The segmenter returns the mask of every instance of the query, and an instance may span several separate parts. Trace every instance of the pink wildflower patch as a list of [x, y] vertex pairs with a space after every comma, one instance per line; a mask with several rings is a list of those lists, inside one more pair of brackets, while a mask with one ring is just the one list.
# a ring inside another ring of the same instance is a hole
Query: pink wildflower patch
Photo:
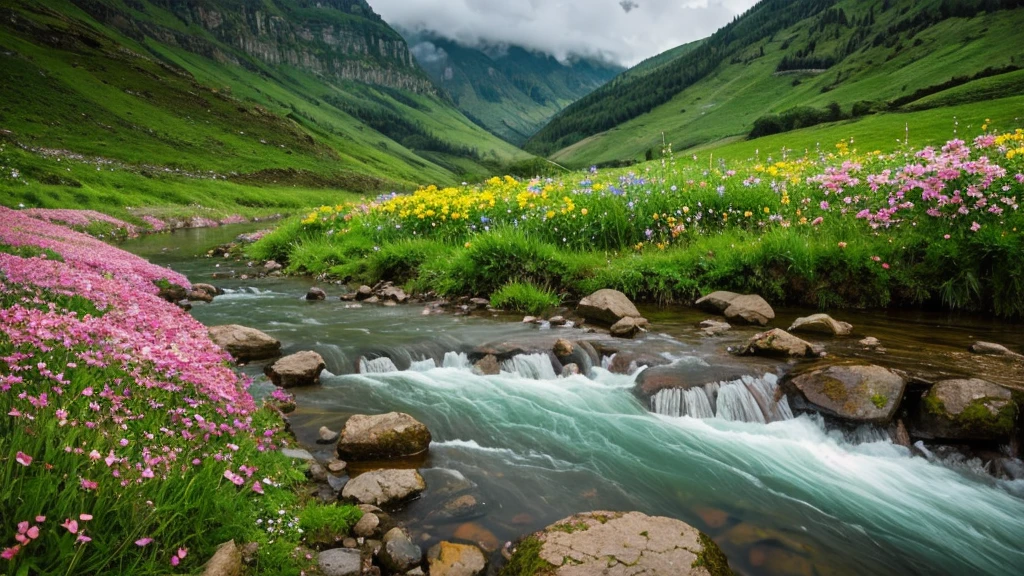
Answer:
[[20, 451], [17, 451], [15, 459], [17, 463], [27, 467], [31, 465], [33, 461], [32, 457], [27, 455]]

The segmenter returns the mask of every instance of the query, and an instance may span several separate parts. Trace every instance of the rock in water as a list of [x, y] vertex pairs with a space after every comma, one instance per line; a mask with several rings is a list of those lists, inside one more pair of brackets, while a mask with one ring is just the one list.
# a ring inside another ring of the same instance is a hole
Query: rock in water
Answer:
[[482, 551], [476, 546], [446, 542], [441, 542], [428, 550], [427, 555], [429, 566], [429, 575], [434, 576], [480, 576], [486, 567], [486, 560]]
[[1009, 390], [988, 381], [977, 379], [943, 380], [935, 384], [923, 398], [912, 426], [913, 435], [919, 437], [952, 440], [1004, 440], [1011, 434], [1017, 410]]
[[211, 340], [220, 347], [225, 350], [238, 361], [242, 362], [272, 358], [280, 355], [281, 342], [258, 330], [238, 325], [222, 325], [209, 328], [209, 333]]
[[493, 354], [488, 354], [475, 363], [474, 367], [474, 371], [480, 375], [496, 375], [500, 374], [500, 364], [497, 359]]
[[243, 572], [243, 564], [242, 553], [233, 540], [219, 546], [213, 557], [207, 562], [201, 576], [241, 576]]
[[199, 301], [209, 303], [213, 301], [213, 295], [205, 291], [196, 290], [192, 290], [187, 293], [187, 300], [192, 302]]
[[357, 290], [356, 295], [356, 300], [361, 301], [366, 300], [370, 298], [374, 295], [371, 287], [365, 285], [361, 285]]
[[204, 292], [212, 296], [222, 295], [224, 291], [210, 284], [204, 283], [197, 283], [192, 285], [193, 290], [196, 291]]
[[355, 415], [349, 418], [342, 431], [338, 447], [340, 456], [348, 460], [376, 460], [401, 458], [420, 454], [428, 450], [432, 437], [426, 426], [407, 414], [395, 412], [371, 416], [365, 415]]
[[747, 342], [740, 353], [744, 355], [778, 356], [787, 357], [811, 357], [818, 356], [820, 351], [817, 347], [781, 329], [773, 329], [769, 331], [757, 334]]
[[769, 304], [762, 297], [755, 295], [743, 295], [735, 298], [731, 301], [729, 307], [724, 311], [724, 315], [731, 321], [764, 326], [775, 318], [775, 313]]
[[613, 337], [629, 339], [633, 338], [640, 330], [640, 325], [637, 318], [631, 317], [625, 317], [620, 320], [610, 327], [610, 333]]
[[640, 576], [720, 576], [731, 574], [726, 557], [713, 541], [695, 528], [678, 520], [662, 517], [652, 517], [636, 512], [590, 512], [567, 517], [532, 536], [540, 543], [539, 549], [520, 545], [512, 557], [511, 563], [526, 562], [525, 554], [537, 554], [532, 565], [542, 564], [541, 572], [557, 576], [578, 576], [608, 574], [628, 574]]
[[305, 299], [309, 301], [321, 301], [326, 300], [327, 296], [325, 291], [317, 287], [310, 287], [306, 295]]
[[789, 329], [789, 332], [805, 332], [829, 334], [837, 336], [845, 336], [850, 334], [853, 328], [851, 324], [844, 322], [837, 321], [826, 314], [815, 314], [810, 316], [797, 319]]
[[640, 314], [633, 303], [620, 291], [608, 289], [602, 289], [582, 299], [577, 308], [577, 312], [587, 320], [611, 326], [625, 317], [640, 318]]
[[873, 365], [835, 365], [816, 369], [788, 377], [782, 382], [782, 388], [789, 394], [791, 405], [797, 409], [810, 410], [855, 423], [871, 423], [883, 425], [891, 421], [902, 399], [906, 384], [904, 378], [885, 368]]
[[304, 351], [281, 358], [265, 368], [264, 372], [277, 387], [289, 388], [314, 385], [319, 384], [321, 372], [326, 368], [325, 360], [317, 353], [312, 351]]
[[366, 538], [374, 536], [380, 523], [379, 517], [373, 513], [365, 513], [353, 528], [353, 532], [357, 537]]
[[560, 359], [571, 356], [574, 351], [573, 343], [565, 339], [558, 339], [555, 343], [553, 349], [554, 354]]
[[322, 551], [318, 558], [318, 565], [320, 570], [324, 576], [358, 576], [361, 572], [362, 567], [361, 554], [358, 550], [343, 548]]
[[367, 472], [349, 481], [345, 486], [342, 492], [342, 496], [347, 499], [353, 499], [363, 504], [370, 504], [381, 506], [404, 501], [418, 494], [427, 488], [421, 475], [416, 470], [400, 469], [387, 469]]
[[1024, 356], [1020, 355], [999, 344], [987, 342], [979, 341], [971, 346], [969, 350], [974, 354], [985, 355], [1003, 356], [1020, 358], [1024, 358]]
[[394, 573], [402, 574], [419, 565], [422, 559], [422, 550], [412, 542], [408, 535], [401, 528], [393, 528], [383, 537], [383, 546], [379, 558], [384, 567]]
[[731, 305], [732, 301], [739, 297], [741, 294], [725, 291], [717, 291], [700, 298], [695, 302], [695, 306], [706, 311], [718, 314], [724, 314], [725, 310]]
[[705, 334], [712, 336], [731, 330], [732, 326], [728, 323], [709, 319], [701, 322], [700, 327]]

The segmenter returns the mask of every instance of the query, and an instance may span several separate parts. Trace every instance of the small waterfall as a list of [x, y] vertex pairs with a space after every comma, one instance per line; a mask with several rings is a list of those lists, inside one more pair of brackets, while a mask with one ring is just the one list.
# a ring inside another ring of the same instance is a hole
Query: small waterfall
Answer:
[[793, 415], [786, 398], [775, 401], [778, 379], [774, 374], [767, 374], [761, 378], [747, 376], [735, 381], [714, 383], [688, 389], [667, 389], [659, 391], [651, 400], [652, 410], [658, 414], [677, 417], [686, 416], [702, 419], [713, 418], [735, 421], [765, 423], [792, 419]]
[[365, 357], [360, 357], [359, 364], [359, 372], [362, 374], [376, 374], [394, 372], [399, 370], [391, 358], [385, 356], [369, 360]]
[[425, 372], [436, 368], [437, 366], [435, 361], [430, 358], [417, 361], [413, 361], [410, 365], [409, 371], [420, 372]]
[[509, 360], [503, 361], [501, 365], [501, 370], [507, 372], [517, 374], [523, 377], [538, 380], [553, 380], [557, 378], [553, 368], [549, 357], [544, 354], [532, 354], [530, 355], [518, 355]]
[[472, 364], [469, 359], [466, 353], [462, 353], [450, 351], [445, 353], [442, 363], [442, 367], [447, 368], [463, 370], [468, 370], [472, 368]]

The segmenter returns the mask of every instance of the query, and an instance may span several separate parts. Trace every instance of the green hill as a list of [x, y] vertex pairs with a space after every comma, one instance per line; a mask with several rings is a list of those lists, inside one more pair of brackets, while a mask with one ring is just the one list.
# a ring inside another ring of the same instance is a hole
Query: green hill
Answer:
[[[869, 116], [900, 130], [885, 137], [902, 136], [907, 112], [978, 103], [977, 115], [1019, 116], [1020, 104], [1013, 97], [1024, 93], [1024, 83], [1018, 69], [1024, 66], [1019, 40], [1024, 18], [1021, 0], [795, 0], [764, 0], [702, 43], [659, 67], [657, 74], [628, 73], [567, 108], [527, 143], [526, 148], [572, 166], [633, 161], [661, 150], [663, 138], [679, 150], [839, 122], [843, 133]], [[951, 115], [942, 122], [951, 129], [954, 121]], [[934, 126], [934, 116], [926, 115], [929, 129]]]
[[5, 0], [0, 6], [0, 163], [11, 178], [0, 178], [1, 203], [55, 207], [124, 207], [142, 204], [224, 204], [224, 208], [275, 208], [307, 203], [267, 189], [341, 189], [359, 192], [408, 188], [425, 181], [454, 182], [486, 175], [530, 156], [490, 134], [460, 113], [414, 61], [404, 40], [361, 0], [195, 0]]
[[438, 86], [447, 92], [462, 111], [493, 133], [512, 143], [522, 144], [562, 109], [601, 86], [623, 71], [621, 66], [583, 59], [577, 59], [563, 63], [548, 55], [529, 51], [515, 45], [491, 50], [464, 46], [430, 32], [413, 32], [402, 30], [417, 60]]

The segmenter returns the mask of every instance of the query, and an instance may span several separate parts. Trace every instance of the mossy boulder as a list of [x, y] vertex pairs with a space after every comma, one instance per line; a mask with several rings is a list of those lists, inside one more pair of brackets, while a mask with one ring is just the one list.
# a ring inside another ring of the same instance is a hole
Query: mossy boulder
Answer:
[[589, 512], [568, 517], [521, 541], [501, 576], [562, 576], [596, 574], [628, 574], [636, 576], [722, 576], [733, 574], [725, 556], [713, 541], [695, 528], [676, 519], [648, 516], [638, 512]]
[[878, 365], [842, 365], [816, 366], [789, 376], [783, 380], [782, 388], [789, 396], [791, 405], [796, 409], [817, 412], [839, 419], [855, 423], [887, 424], [891, 421], [902, 399], [906, 385], [904, 377]]
[[912, 436], [930, 439], [953, 440], [1000, 441], [1007, 439], [1012, 431], [1017, 412], [1017, 407], [1009, 390], [998, 385], [981, 379], [952, 379], [938, 382], [923, 396], [911, 432]]
[[355, 461], [397, 459], [417, 455], [427, 451], [431, 440], [431, 435], [426, 426], [408, 414], [392, 412], [380, 415], [355, 415], [349, 418], [342, 431], [338, 446], [339, 455], [344, 459]]

